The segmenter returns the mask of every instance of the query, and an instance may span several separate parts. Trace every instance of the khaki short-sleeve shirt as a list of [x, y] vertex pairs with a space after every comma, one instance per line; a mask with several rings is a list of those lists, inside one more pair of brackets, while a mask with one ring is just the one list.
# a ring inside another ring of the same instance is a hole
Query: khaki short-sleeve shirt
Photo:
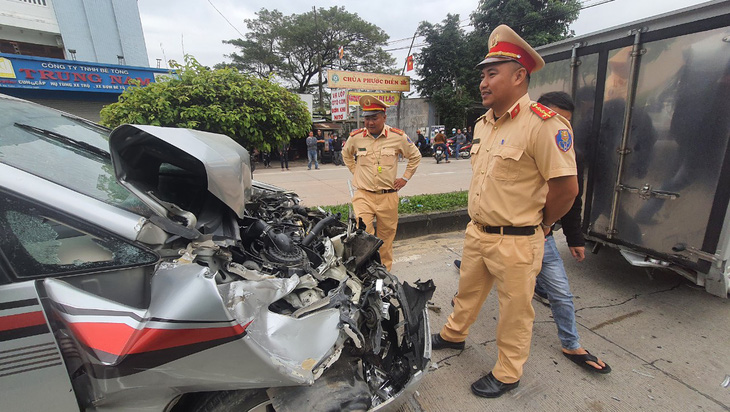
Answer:
[[342, 150], [343, 160], [345, 164], [354, 175], [353, 184], [356, 188], [373, 191], [394, 189], [394, 183], [397, 177], [398, 161], [398, 155], [401, 154], [408, 162], [403, 177], [409, 179], [413, 176], [421, 160], [420, 152], [407, 135], [401, 130], [385, 125], [380, 135], [375, 137], [368, 133], [367, 129], [359, 129], [351, 133]]
[[473, 174], [469, 190], [468, 211], [472, 220], [486, 226], [535, 226], [541, 222], [548, 189], [547, 183], [549, 179], [577, 174], [573, 144], [573, 133], [568, 120], [543, 107], [532, 102], [526, 93], [500, 119], [495, 121], [492, 109], [477, 120], [471, 152]]

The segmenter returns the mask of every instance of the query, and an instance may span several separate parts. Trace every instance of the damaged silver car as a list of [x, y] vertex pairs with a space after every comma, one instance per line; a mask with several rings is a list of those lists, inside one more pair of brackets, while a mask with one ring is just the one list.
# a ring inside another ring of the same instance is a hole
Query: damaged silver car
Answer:
[[296, 195], [251, 180], [248, 152], [226, 136], [184, 129], [125, 125], [111, 131], [85, 120], [18, 99], [0, 95], [0, 394], [4, 410], [225, 411], [271, 410], [292, 411], [386, 410], [395, 408], [423, 377], [431, 357], [426, 303], [434, 292], [433, 282], [401, 283], [380, 264], [377, 250], [383, 242], [361, 230], [353, 219], [347, 224], [322, 210], [302, 207]]

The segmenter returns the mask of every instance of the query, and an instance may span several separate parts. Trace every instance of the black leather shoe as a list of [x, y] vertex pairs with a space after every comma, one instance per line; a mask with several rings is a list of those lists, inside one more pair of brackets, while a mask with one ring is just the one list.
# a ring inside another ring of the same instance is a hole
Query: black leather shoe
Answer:
[[439, 350], [448, 348], [451, 349], [463, 350], [465, 347], [465, 341], [459, 342], [453, 342], [444, 340], [440, 335], [440, 333], [436, 333], [431, 336], [432, 350]]
[[471, 389], [474, 394], [481, 397], [490, 398], [496, 398], [508, 391], [517, 388], [519, 384], [519, 381], [509, 384], [504, 383], [496, 379], [491, 372], [471, 385]]

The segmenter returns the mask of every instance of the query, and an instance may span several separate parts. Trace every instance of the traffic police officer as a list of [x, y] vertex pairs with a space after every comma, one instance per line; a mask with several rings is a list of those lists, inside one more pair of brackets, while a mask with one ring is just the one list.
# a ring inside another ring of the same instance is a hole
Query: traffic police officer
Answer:
[[530, 74], [544, 67], [544, 62], [537, 52], [509, 27], [501, 24], [489, 36], [489, 52], [477, 67], [481, 72], [480, 91], [483, 105], [491, 109], [477, 120], [471, 154], [473, 173], [469, 191], [468, 210], [471, 220], [466, 229], [458, 293], [454, 300], [454, 309], [440, 333], [432, 335], [433, 349], [463, 349], [466, 337], [492, 287], [496, 282], [499, 304], [499, 315], [496, 334], [498, 357], [496, 364], [490, 373], [472, 384], [472, 393], [484, 397], [497, 397], [517, 386], [529, 353], [534, 315], [531, 304], [536, 276], [540, 271], [545, 238], [552, 224], [569, 210], [578, 193], [571, 124], [550, 109], [531, 101], [527, 92]]
[[[380, 250], [381, 261], [390, 272], [393, 259], [393, 242], [396, 232], [398, 220], [398, 196], [397, 191], [404, 187], [415, 172], [420, 162], [421, 156], [416, 146], [402, 130], [385, 125], [386, 115], [385, 111], [388, 106], [371, 95], [364, 95], [358, 100], [363, 112], [365, 127], [352, 132], [342, 151], [344, 163], [354, 175], [353, 183], [357, 190], [353, 197], [352, 202], [355, 215], [364, 221], [368, 233], [375, 234], [373, 220], [377, 219], [377, 235], [384, 243]], [[406, 170], [401, 178], [396, 178], [399, 154], [408, 159]]]

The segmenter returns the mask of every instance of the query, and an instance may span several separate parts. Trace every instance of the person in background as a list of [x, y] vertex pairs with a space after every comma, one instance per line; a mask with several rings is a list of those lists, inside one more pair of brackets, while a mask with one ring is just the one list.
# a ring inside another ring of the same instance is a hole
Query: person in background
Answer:
[[[572, 294], [563, 261], [558, 251], [552, 230], [547, 235], [545, 241], [545, 250], [541, 271], [537, 278], [535, 290], [536, 298], [543, 303], [547, 300], [552, 312], [558, 331], [558, 336], [561, 342], [563, 355], [571, 361], [588, 370], [605, 374], [611, 371], [610, 366], [593, 355], [581, 346], [575, 320], [575, 311]], [[580, 151], [576, 151], [576, 161], [577, 165], [579, 194], [575, 199], [571, 208], [559, 221], [567, 241], [570, 252], [577, 262], [582, 262], [585, 258], [585, 242], [581, 230], [582, 189], [583, 185], [583, 155]], [[549, 92], [539, 97], [538, 102], [556, 112], [570, 122], [575, 108], [571, 96], [564, 92]]]
[[425, 137], [422, 133], [420, 129], [418, 130], [417, 131], [417, 138], [416, 145], [420, 152], [422, 156], [423, 156], [428, 144]]
[[468, 126], [466, 130], [465, 135], [467, 139], [467, 144], [469, 144], [471, 143], [473, 139], [473, 135], [472, 128], [471, 126]]
[[[390, 272], [393, 260], [393, 244], [398, 222], [398, 191], [404, 187], [415, 173], [421, 159], [420, 153], [409, 137], [402, 130], [385, 125], [387, 105], [371, 95], [363, 95], [358, 102], [362, 108], [365, 128], [353, 131], [343, 149], [343, 157], [346, 165], [353, 174], [353, 186], [357, 189], [352, 200], [353, 209], [356, 217], [364, 222], [367, 232], [375, 235], [384, 241], [379, 251], [382, 263]], [[398, 178], [398, 154], [402, 154], [408, 161], [405, 172]], [[377, 235], [373, 223], [377, 219]]]
[[322, 163], [322, 158], [324, 150], [325, 144], [325, 140], [323, 135], [322, 130], [317, 130], [316, 136], [317, 146], [317, 159], [319, 163]]
[[288, 162], [288, 158], [289, 144], [287, 141], [286, 143], [282, 143], [279, 147], [279, 154], [281, 166], [281, 170], [283, 171], [285, 170], [289, 170]]
[[308, 156], [308, 170], [311, 170], [312, 163], [314, 162], [315, 166], [315, 169], [319, 169], [317, 155], [317, 146], [318, 144], [317, 139], [312, 131], [310, 131], [309, 135], [306, 139], [307, 152]]
[[443, 149], [445, 157], [445, 163], [450, 163], [448, 153], [448, 148], [446, 144], [446, 137], [443, 132], [439, 132], [434, 136], [433, 143], [433, 147], [434, 151], [435, 151], [437, 147], [441, 147]]
[[457, 132], [455, 138], [455, 145], [454, 156], [455, 160], [459, 160], [459, 152], [462, 146], [466, 145], [467, 140], [465, 135], [463, 134], [461, 129], [457, 129]]
[[342, 157], [342, 139], [335, 133], [333, 137], [332, 142], [333, 164], [339, 166], [344, 165]]

